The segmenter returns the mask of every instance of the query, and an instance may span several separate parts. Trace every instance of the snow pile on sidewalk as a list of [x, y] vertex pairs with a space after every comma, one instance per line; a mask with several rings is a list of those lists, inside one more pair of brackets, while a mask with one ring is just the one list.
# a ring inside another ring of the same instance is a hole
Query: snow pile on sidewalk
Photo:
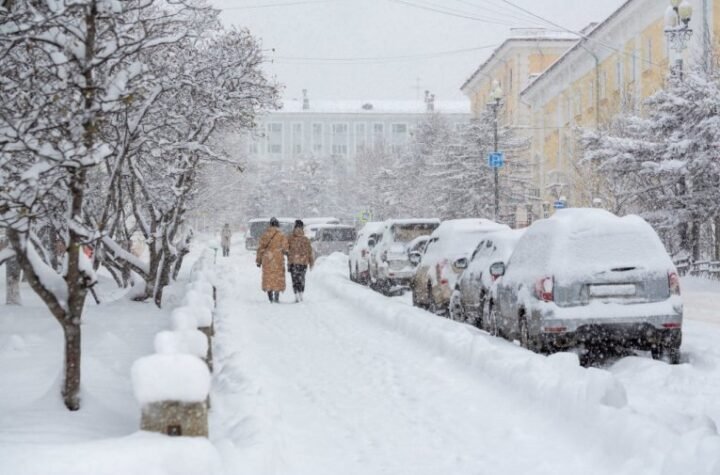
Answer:
[[579, 433], [604, 434], [592, 443], [604, 445], [608, 451], [617, 454], [619, 460], [630, 460], [617, 473], [720, 474], [720, 439], [715, 424], [707, 417], [685, 418], [679, 423], [644, 414], [628, 405], [627, 390], [617, 377], [605, 370], [580, 367], [576, 355], [563, 353], [547, 357], [529, 352], [503, 340], [491, 337], [484, 332], [431, 314], [396, 300], [391, 300], [350, 282], [347, 277], [347, 257], [335, 254], [321, 261], [311, 276], [310, 287], [320, 285], [356, 308], [365, 310], [367, 317], [392, 331], [401, 333], [441, 356], [451, 359], [470, 368], [480, 377], [488, 377], [511, 388], [516, 393], [526, 395], [528, 402], [540, 411], [554, 413], [557, 417], [576, 423]]
[[[153, 305], [128, 301], [101, 269], [99, 290], [105, 296], [116, 295], [119, 300], [96, 305], [89, 298], [83, 320], [82, 403], [80, 411], [70, 413], [64, 406], [59, 395], [59, 383], [62, 372], [62, 329], [25, 283], [22, 288], [24, 307], [0, 307], [0, 379], [3, 389], [0, 393], [0, 475], [117, 475], [140, 474], [174, 475], [221, 474], [223, 470], [217, 449], [205, 438], [171, 437], [139, 431], [141, 410], [133, 395], [131, 367], [136, 359], [153, 352], [155, 335], [171, 326], [170, 313], [174, 305], [168, 304], [161, 310]], [[158, 337], [159, 352], [170, 353], [159, 358], [194, 358], [189, 367], [205, 366], [204, 362], [194, 356], [171, 354], [179, 352], [199, 353], [198, 330], [192, 329], [193, 334], [182, 332], [171, 342]], [[166, 294], [183, 296], [188, 290], [182, 282], [168, 288]], [[208, 286], [192, 284], [192, 290], [208, 295]], [[194, 248], [186, 261], [189, 267], [200, 253]], [[164, 387], [163, 381], [155, 380], [148, 387]], [[5, 273], [0, 271], [0, 286], [4, 286]], [[188, 269], [181, 270], [181, 279], [187, 279]], [[208, 382], [204, 380], [198, 386], [205, 391]], [[178, 378], [188, 379], [188, 375], [184, 372]], [[147, 397], [154, 400], [158, 393]]]

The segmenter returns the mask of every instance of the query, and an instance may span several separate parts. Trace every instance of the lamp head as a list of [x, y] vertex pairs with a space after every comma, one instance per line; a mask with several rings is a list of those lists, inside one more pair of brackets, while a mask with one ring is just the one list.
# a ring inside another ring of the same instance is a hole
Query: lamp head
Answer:
[[681, 21], [687, 26], [690, 21], [691, 17], [692, 17], [693, 9], [691, 5], [687, 0], [683, 0], [678, 7], [678, 15]]

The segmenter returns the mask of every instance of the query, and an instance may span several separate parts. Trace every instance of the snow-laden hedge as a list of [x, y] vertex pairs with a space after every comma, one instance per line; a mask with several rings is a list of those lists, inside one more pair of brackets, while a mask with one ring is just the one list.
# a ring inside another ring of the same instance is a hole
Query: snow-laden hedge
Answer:
[[478, 378], [490, 378], [495, 382], [509, 387], [519, 396], [519, 403], [536, 406], [538, 410], [555, 416], [560, 421], [569, 421], [577, 425], [578, 437], [599, 433], [608, 435], [588, 444], [603, 444], [610, 453], [618, 453], [618, 460], [626, 460], [641, 473], [674, 473], [720, 474], [720, 439], [716, 427], [706, 419], [686, 421], [679, 427], [669, 427], [654, 419], [636, 412], [629, 406], [625, 388], [615, 376], [605, 370], [581, 367], [576, 354], [560, 353], [549, 356], [532, 353], [470, 326], [439, 317], [395, 299], [389, 299], [349, 281], [347, 277], [347, 257], [335, 254], [321, 261], [310, 277], [339, 298], [365, 311], [367, 318], [395, 332], [403, 334], [442, 356], [451, 359], [475, 372]]

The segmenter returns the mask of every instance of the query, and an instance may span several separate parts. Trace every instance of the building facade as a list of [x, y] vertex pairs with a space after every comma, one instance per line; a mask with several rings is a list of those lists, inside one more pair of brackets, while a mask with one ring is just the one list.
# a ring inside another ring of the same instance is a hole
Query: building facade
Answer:
[[[500, 125], [512, 128], [514, 137], [520, 141], [530, 142], [531, 108], [521, 100], [520, 93], [536, 78], [577, 42], [577, 36], [538, 29], [514, 29], [509, 37], [467, 80], [461, 87], [462, 92], [470, 99], [474, 116], [478, 117], [484, 113], [493, 101], [493, 89], [498, 85], [502, 90], [502, 102], [498, 112], [498, 121]], [[504, 221], [520, 225], [530, 223], [534, 218], [533, 210], [541, 195], [536, 186], [526, 186], [525, 196], [513, 200], [501, 199], [501, 216]], [[533, 166], [529, 145], [501, 170], [501, 189], [505, 190], [511, 183], [510, 175], [518, 172], [518, 165], [522, 166], [523, 172], [533, 176], [537, 173]]]
[[305, 92], [302, 100], [287, 100], [280, 110], [269, 112], [260, 118], [257, 128], [247, 142], [247, 153], [251, 160], [281, 166], [288, 166], [304, 156], [330, 160], [340, 172], [352, 173], [356, 166], [357, 157], [371, 148], [383, 146], [399, 153], [407, 146], [415, 127], [431, 113], [441, 113], [452, 127], [459, 127], [468, 122], [471, 116], [469, 102], [436, 102], [433, 96], [426, 94], [425, 101], [310, 101]]
[[694, 34], [683, 52], [677, 52], [669, 45], [665, 34], [667, 9], [670, 2], [666, 0], [629, 0], [602, 22], [591, 29], [563, 55], [519, 93], [521, 101], [530, 107], [531, 148], [530, 152], [535, 172], [534, 181], [541, 194], [541, 208], [537, 211], [545, 215], [552, 213], [553, 202], [573, 206], [602, 206], [599, 189], [599, 180], [592, 168], [581, 164], [580, 139], [584, 130], [602, 127], [621, 111], [641, 112], [642, 101], [661, 88], [671, 68], [681, 60], [686, 68], [698, 61], [707, 61], [717, 44], [715, 32], [720, 25], [720, 0], [690, 0], [693, 10], [689, 25]]

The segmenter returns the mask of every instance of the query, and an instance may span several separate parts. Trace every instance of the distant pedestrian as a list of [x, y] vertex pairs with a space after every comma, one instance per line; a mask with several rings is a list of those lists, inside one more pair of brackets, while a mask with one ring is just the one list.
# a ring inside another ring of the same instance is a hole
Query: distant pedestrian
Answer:
[[285, 266], [285, 255], [288, 250], [288, 241], [286, 237], [279, 229], [279, 221], [275, 218], [271, 218], [270, 225], [260, 239], [259, 245], [256, 256], [256, 262], [257, 266], [262, 268], [262, 287], [263, 291], [267, 292], [270, 302], [279, 303], [279, 293], [284, 291], [286, 287]]
[[230, 249], [232, 234], [232, 232], [228, 223], [226, 223], [222, 229], [221, 234], [221, 245], [224, 257], [228, 257], [230, 253]]
[[308, 269], [313, 267], [314, 263], [314, 259], [313, 252], [310, 241], [304, 234], [304, 223], [300, 220], [296, 220], [294, 229], [292, 234], [288, 241], [288, 259], [289, 269], [292, 279], [293, 288], [297, 302], [302, 301], [305, 288], [305, 276]]

